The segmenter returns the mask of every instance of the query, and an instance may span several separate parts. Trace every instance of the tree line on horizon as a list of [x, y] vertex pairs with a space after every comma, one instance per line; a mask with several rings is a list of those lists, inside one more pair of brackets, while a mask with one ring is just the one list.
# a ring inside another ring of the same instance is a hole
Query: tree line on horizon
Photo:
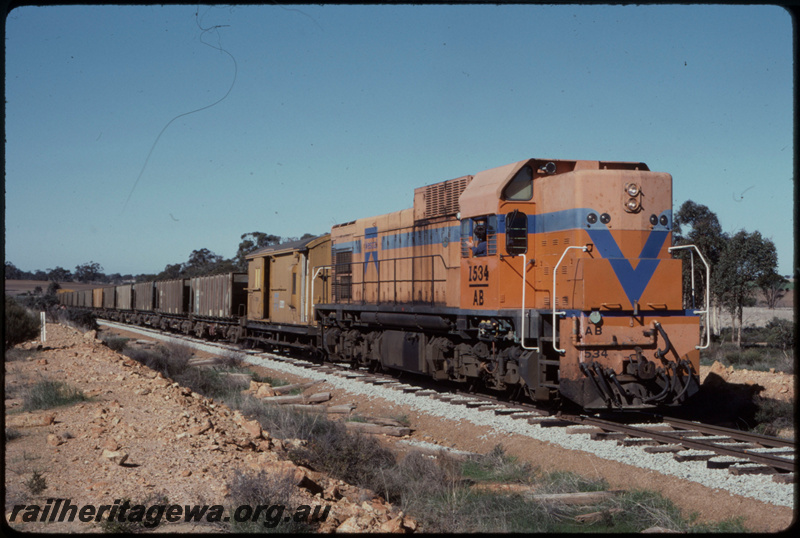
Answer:
[[284, 238], [280, 236], [261, 232], [252, 232], [241, 235], [237, 251], [233, 258], [227, 259], [205, 248], [193, 250], [186, 262], [166, 265], [162, 272], [155, 274], [123, 275], [119, 273], [105, 274], [103, 268], [99, 263], [92, 261], [76, 266], [73, 272], [58, 266], [54, 269], [27, 271], [20, 270], [11, 262], [5, 261], [5, 280], [35, 280], [53, 283], [70, 282], [117, 284], [134, 281], [138, 282], [184, 278], [233, 272], [245, 272], [247, 268], [246, 256], [257, 249], [292, 241], [308, 239], [317, 236], [307, 233], [300, 238], [290, 237]]

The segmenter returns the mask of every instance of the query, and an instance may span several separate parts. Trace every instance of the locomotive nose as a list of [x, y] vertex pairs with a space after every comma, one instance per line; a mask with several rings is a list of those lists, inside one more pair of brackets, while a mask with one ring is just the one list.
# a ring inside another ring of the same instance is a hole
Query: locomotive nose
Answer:
[[[682, 404], [699, 390], [699, 374], [688, 355], [679, 358], [664, 328], [657, 322], [652, 323], [659, 331], [645, 331], [652, 336], [664, 334], [659, 342], [655, 340], [648, 346], [635, 346], [632, 353], [623, 357], [618, 356], [623, 350], [613, 351], [609, 349], [606, 357], [600, 352], [597, 359], [581, 363], [579, 369], [583, 377], [571, 390], [586, 409], [633, 409]], [[680, 331], [676, 330], [674, 336], [678, 339]], [[612, 355], [617, 355], [617, 360], [612, 359]]]

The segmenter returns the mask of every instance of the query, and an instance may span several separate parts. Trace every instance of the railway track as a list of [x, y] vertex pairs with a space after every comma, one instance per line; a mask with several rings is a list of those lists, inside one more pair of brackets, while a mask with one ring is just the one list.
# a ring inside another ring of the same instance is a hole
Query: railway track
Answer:
[[726, 469], [733, 475], [752, 474], [771, 474], [776, 482], [794, 483], [795, 455], [795, 441], [772, 437], [680, 419], [666, 417], [657, 422], [633, 425], [625, 424], [594, 417], [577, 416], [570, 419], [575, 422], [589, 427], [591, 438], [597, 440], [614, 440], [623, 446], [642, 446], [647, 453], [674, 453], [675, 461], [706, 461], [709, 469]]
[[[795, 441], [681, 419], [643, 413], [602, 416], [596, 415], [572, 415], [552, 412], [529, 403], [502, 400], [490, 395], [455, 390], [425, 382], [406, 383], [392, 376], [330, 363], [322, 364], [300, 359], [269, 354], [271, 359], [298, 367], [367, 384], [377, 385], [421, 397], [427, 397], [456, 406], [461, 405], [484, 412], [519, 420], [545, 428], [563, 428], [569, 434], [587, 434], [592, 441], [616, 442], [622, 451], [629, 447], [638, 447], [651, 454], [672, 454], [676, 462], [705, 461], [707, 469], [715, 469], [735, 475], [771, 475], [773, 481], [780, 483], [795, 483]], [[183, 336], [111, 322], [101, 321], [106, 325], [124, 330], [140, 332], [163, 339], [175, 339], [214, 352], [230, 349], [252, 355], [258, 354], [225, 344], [214, 344]], [[632, 418], [641, 422], [631, 423]]]

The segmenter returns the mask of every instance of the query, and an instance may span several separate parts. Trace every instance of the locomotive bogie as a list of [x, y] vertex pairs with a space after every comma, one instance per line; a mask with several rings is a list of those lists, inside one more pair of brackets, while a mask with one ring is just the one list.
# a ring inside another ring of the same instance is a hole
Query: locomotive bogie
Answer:
[[541, 354], [523, 350], [513, 341], [513, 319], [504, 317], [466, 315], [456, 309], [438, 314], [417, 312], [376, 312], [372, 310], [367, 312], [352, 312], [348, 317], [330, 313], [322, 342], [328, 357], [335, 361], [385, 369], [427, 375], [433, 379], [480, 385], [488, 389], [500, 391], [525, 389], [535, 399], [545, 400], [555, 396], [558, 379], [558, 366], [548, 363]]

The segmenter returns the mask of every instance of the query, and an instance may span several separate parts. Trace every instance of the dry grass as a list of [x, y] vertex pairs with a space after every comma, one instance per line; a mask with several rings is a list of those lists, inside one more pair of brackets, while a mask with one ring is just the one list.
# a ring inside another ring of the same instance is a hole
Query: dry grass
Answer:
[[89, 399], [80, 390], [58, 381], [44, 380], [38, 382], [26, 390], [22, 407], [24, 411], [29, 411], [69, 405], [81, 401], [86, 401]]

